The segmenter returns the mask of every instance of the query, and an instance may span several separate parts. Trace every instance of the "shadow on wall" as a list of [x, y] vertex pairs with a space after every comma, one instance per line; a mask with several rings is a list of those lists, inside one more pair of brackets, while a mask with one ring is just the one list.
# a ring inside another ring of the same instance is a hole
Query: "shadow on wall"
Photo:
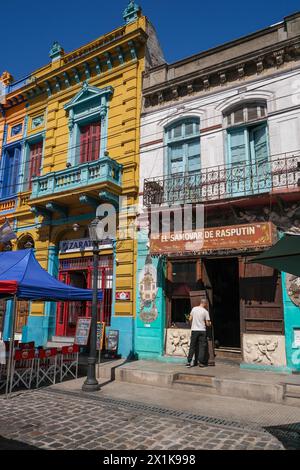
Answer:
[[277, 439], [281, 442], [286, 450], [300, 450], [300, 423], [294, 423], [292, 424], [286, 424], [275, 426], [267, 427], [263, 428]]

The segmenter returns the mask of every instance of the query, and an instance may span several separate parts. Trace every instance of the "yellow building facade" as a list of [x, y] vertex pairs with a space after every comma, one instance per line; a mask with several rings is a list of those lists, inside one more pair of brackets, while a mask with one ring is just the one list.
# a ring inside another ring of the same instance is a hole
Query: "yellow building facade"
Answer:
[[[66, 283], [85, 288], [91, 287], [92, 249], [87, 228], [96, 215], [106, 216], [115, 211], [117, 221], [123, 218], [130, 224], [135, 219], [139, 188], [139, 155], [142, 73], [148, 67], [159, 64], [163, 58], [153, 27], [135, 3], [130, 1], [124, 13], [125, 25], [70, 53], [65, 53], [59, 43], [54, 43], [50, 52], [51, 62], [19, 82], [14, 82], [9, 73], [3, 73], [1, 80], [2, 87], [0, 125], [1, 164], [0, 203], [0, 219], [8, 218], [18, 238], [4, 249], [20, 249], [33, 248], [39, 262], [46, 270]], [[127, 357], [133, 349], [133, 327], [136, 299], [135, 290], [137, 246], [134, 238], [117, 229], [115, 240], [101, 245], [98, 284], [105, 296], [99, 308], [98, 318], [112, 328], [120, 331], [119, 353]], [[41, 346], [50, 341], [74, 337], [77, 318], [81, 316], [90, 316], [91, 306], [81, 302], [65, 304], [20, 302], [17, 320], [17, 331], [24, 341], [34, 341]], [[8, 302], [3, 326], [3, 337], [8, 335], [10, 319], [10, 306]]]

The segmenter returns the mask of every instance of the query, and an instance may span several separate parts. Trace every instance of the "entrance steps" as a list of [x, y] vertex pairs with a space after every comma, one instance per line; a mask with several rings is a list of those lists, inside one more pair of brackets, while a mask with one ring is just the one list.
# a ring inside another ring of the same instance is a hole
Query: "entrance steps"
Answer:
[[295, 406], [300, 406], [300, 383], [298, 384], [293, 384], [287, 383], [285, 384], [284, 397], [284, 403], [288, 405]]
[[220, 359], [220, 360], [229, 361], [233, 361], [239, 364], [242, 362], [242, 356], [241, 349], [239, 348], [221, 348], [221, 347], [215, 349], [215, 355], [217, 360]]
[[60, 348], [64, 346], [68, 346], [74, 344], [74, 337], [67, 337], [57, 336], [53, 336], [50, 341], [49, 341], [46, 343], [46, 347]]
[[211, 393], [215, 394], [216, 392], [213, 381], [214, 377], [209, 375], [202, 375], [183, 373], [174, 374], [172, 388], [176, 389], [180, 389], [188, 391], [199, 391], [205, 393]]
[[[177, 390], [198, 392], [200, 400], [202, 395], [209, 395], [240, 398], [268, 403], [277, 403], [300, 407], [300, 376], [260, 370], [256, 371], [242, 369], [232, 361], [216, 360], [216, 367], [185, 369], [184, 364], [178, 364], [156, 361], [139, 360], [139, 361], [121, 363], [115, 368], [113, 380], [117, 382], [145, 385], [170, 389]], [[101, 376], [106, 372], [101, 369]], [[108, 367], [104, 363], [103, 368]], [[108, 370], [105, 377], [109, 374]]]

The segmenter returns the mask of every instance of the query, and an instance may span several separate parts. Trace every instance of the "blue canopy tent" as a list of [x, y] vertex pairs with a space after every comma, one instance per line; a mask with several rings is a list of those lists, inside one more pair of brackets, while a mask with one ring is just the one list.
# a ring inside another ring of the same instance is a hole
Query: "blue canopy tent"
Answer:
[[[31, 249], [9, 252], [0, 252], [0, 287], [6, 285], [7, 280], [17, 284], [17, 288], [16, 297], [21, 300], [59, 301], [92, 301], [93, 292], [89, 289], [82, 289], [67, 285], [57, 280], [41, 267], [34, 255], [34, 251]], [[1, 289], [1, 295], [7, 297], [13, 295], [9, 291], [5, 292], [5, 289]], [[98, 300], [102, 300], [102, 292], [98, 292]]]
[[[11, 381], [11, 368], [12, 363], [15, 326], [16, 310], [17, 300], [46, 301], [93, 301], [93, 291], [90, 289], [82, 289], [67, 285], [57, 280], [41, 267], [34, 255], [34, 251], [32, 249], [10, 252], [0, 252], [0, 298], [13, 298], [13, 312], [11, 325], [8, 376], [6, 394], [8, 397], [8, 388]], [[101, 290], [97, 296], [99, 301], [103, 299], [103, 294]]]

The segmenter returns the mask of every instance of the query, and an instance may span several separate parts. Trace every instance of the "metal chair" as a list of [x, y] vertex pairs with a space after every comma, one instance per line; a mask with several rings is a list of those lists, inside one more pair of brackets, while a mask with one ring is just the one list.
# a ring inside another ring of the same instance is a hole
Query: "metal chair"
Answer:
[[[31, 350], [16, 350], [13, 358], [11, 375], [10, 392], [20, 384], [24, 385], [28, 389], [30, 389], [32, 381], [34, 366], [35, 352], [32, 348]], [[7, 377], [7, 371], [6, 374]]]
[[78, 374], [78, 367], [79, 349], [79, 345], [72, 345], [70, 346], [64, 346], [61, 351], [60, 360], [60, 381], [62, 381], [66, 376], [70, 376], [77, 380]]
[[57, 357], [58, 359], [58, 353], [57, 348], [50, 348], [48, 349], [41, 349], [37, 351], [36, 356], [36, 366], [34, 375], [36, 388], [38, 388], [41, 383], [56, 384], [56, 377], [59, 371]]

